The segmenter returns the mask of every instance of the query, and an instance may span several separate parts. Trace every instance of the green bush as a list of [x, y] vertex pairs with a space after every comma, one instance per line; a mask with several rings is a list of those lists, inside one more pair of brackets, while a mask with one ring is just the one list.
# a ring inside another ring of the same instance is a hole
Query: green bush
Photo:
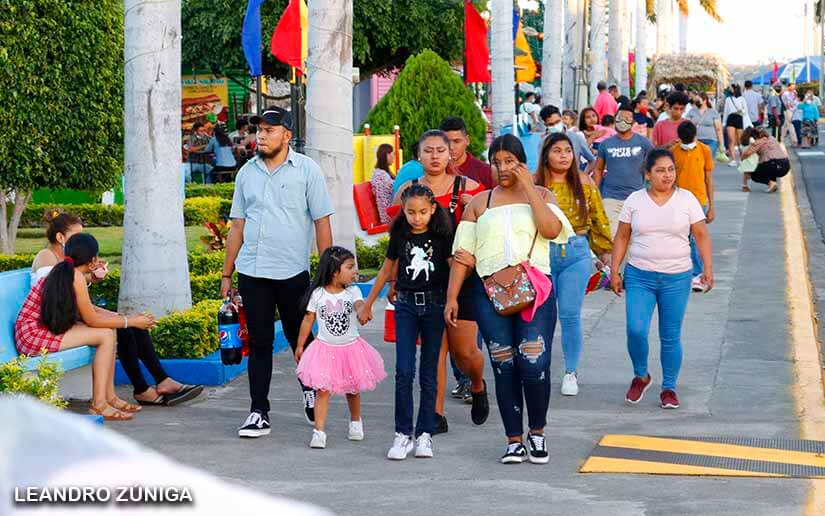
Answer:
[[223, 268], [225, 254], [222, 252], [193, 252], [188, 255], [189, 267], [189, 271], [190, 275], [198, 275], [198, 276], [222, 272]]
[[[46, 204], [30, 204], [25, 208], [19, 227], [46, 227], [46, 223], [42, 218], [47, 209], [56, 209], [74, 214], [81, 218], [85, 226], [92, 227], [123, 226], [124, 207], [119, 205], [87, 204], [68, 205]], [[227, 218], [231, 207], [231, 200], [214, 197], [196, 197], [184, 200], [184, 218], [186, 226], [199, 225], [222, 218]], [[8, 207], [7, 213], [11, 213], [11, 206]]]
[[[220, 300], [221, 272], [204, 275], [190, 275], [190, 281], [193, 305], [205, 300]], [[237, 274], [233, 279], [233, 288], [237, 288]]]
[[24, 254], [22, 255], [4, 255], [0, 254], [0, 272], [3, 272], [18, 269], [31, 267], [31, 265], [34, 259], [35, 255]]
[[217, 197], [198, 197], [184, 200], [184, 217], [185, 225], [189, 226], [194, 225], [199, 225], [209, 221], [216, 221], [220, 215], [221, 199]]
[[360, 239], [356, 238], [356, 253], [358, 260], [358, 265], [360, 269], [379, 269], [383, 263], [386, 256], [387, 249], [389, 242], [389, 237], [383, 237], [373, 246], [368, 246]]
[[412, 156], [411, 149], [424, 131], [438, 127], [442, 119], [451, 116], [464, 118], [471, 141], [469, 151], [478, 157], [485, 147], [486, 141], [487, 123], [475, 102], [475, 97], [471, 90], [464, 85], [460, 77], [452, 70], [447, 62], [430, 50], [426, 50], [408, 59], [402, 71], [387, 94], [373, 107], [364, 123], [370, 125], [373, 134], [391, 134], [395, 125], [401, 126], [401, 143], [406, 156]]
[[10, 361], [0, 365], [0, 392], [7, 393], [27, 394], [58, 408], [64, 408], [67, 404], [59, 395], [59, 382], [63, 375], [61, 367], [56, 362], [46, 362], [47, 352], [43, 351], [40, 356], [41, 360], [36, 370], [32, 372], [27, 371], [26, 364], [27, 356], [21, 355]]
[[89, 291], [91, 302], [96, 305], [111, 311], [117, 311], [120, 279], [120, 269], [113, 269], [108, 273], [104, 279], [91, 285]]
[[194, 305], [191, 309], [184, 312], [175, 312], [160, 318], [150, 332], [156, 352], [160, 358], [200, 358], [218, 350], [219, 344], [216, 315], [221, 304], [220, 300], [207, 300]]
[[123, 226], [123, 216], [124, 210], [123, 206], [117, 205], [89, 204], [63, 205], [51, 204], [29, 204], [25, 209], [20, 224], [21, 227], [46, 227], [48, 223], [42, 218], [47, 209], [56, 209], [74, 214], [82, 219], [84, 225], [94, 227], [119, 226]]
[[230, 200], [232, 199], [234, 191], [234, 183], [201, 184], [193, 183], [188, 183], [185, 188], [185, 198], [210, 197], [218, 197]]

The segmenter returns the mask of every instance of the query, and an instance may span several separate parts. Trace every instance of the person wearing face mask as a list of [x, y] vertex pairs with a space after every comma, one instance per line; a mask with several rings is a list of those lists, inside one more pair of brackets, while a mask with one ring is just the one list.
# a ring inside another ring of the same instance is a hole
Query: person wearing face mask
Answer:
[[[545, 134], [543, 135], [538, 147], [539, 155], [542, 149], [545, 138], [550, 135], [563, 133], [567, 135], [572, 145], [577, 165], [580, 170], [587, 170], [593, 165], [596, 159], [589, 147], [586, 140], [582, 134], [568, 129], [563, 119], [559, 110], [556, 106], [548, 105], [541, 109], [540, 116], [545, 126]], [[575, 115], [571, 118], [575, 119]]]
[[[697, 141], [697, 127], [690, 121], [685, 121], [680, 124], [677, 131], [680, 141], [671, 147], [677, 174], [676, 182], [678, 187], [690, 191], [699, 202], [706, 216], [706, 224], [712, 223], [715, 217], [714, 202], [714, 189], [712, 173], [714, 166], [713, 156], [709, 147], [701, 142]], [[700, 292], [704, 290], [702, 280], [703, 262], [697, 248], [695, 239], [692, 234], [689, 239], [693, 270], [692, 291]]]
[[719, 148], [720, 142], [724, 142], [722, 132], [721, 117], [717, 110], [712, 107], [709, 99], [706, 93], [702, 92], [697, 95], [695, 103], [696, 109], [692, 110], [685, 118], [693, 122], [697, 129], [697, 137], [700, 142], [706, 145], [710, 148], [712, 156], [715, 156]]
[[[623, 107], [618, 110], [615, 126], [617, 134], [607, 139], [600, 145], [593, 178], [603, 197], [603, 204], [611, 224], [611, 235], [615, 235], [618, 224], [618, 215], [627, 196], [643, 187], [643, 177], [641, 172], [645, 157], [653, 147], [648, 139], [632, 131], [633, 121], [633, 112], [628, 108]], [[608, 175], [603, 174], [606, 170], [610, 171]]]
[[802, 112], [802, 125], [801, 129], [802, 141], [802, 148], [811, 148], [818, 133], [818, 128], [817, 123], [819, 116], [819, 111], [814, 103], [812, 95], [808, 95], [800, 105]]

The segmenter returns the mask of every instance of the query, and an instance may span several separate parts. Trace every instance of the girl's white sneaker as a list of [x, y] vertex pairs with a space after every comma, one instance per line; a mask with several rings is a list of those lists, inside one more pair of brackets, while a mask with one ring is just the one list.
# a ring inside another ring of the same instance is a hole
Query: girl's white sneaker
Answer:
[[360, 419], [357, 421], [350, 421], [349, 426], [348, 439], [352, 441], [360, 441], [364, 439], [363, 421]]
[[325, 432], [315, 429], [314, 428], [312, 438], [310, 444], [310, 448], [319, 449], [324, 449], [326, 446], [326, 441], [327, 437]]

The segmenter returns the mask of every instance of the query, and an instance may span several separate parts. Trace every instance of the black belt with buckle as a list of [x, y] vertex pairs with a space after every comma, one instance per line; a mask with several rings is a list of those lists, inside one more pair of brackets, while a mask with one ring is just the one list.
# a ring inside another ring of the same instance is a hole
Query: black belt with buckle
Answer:
[[402, 302], [412, 304], [416, 306], [424, 306], [428, 304], [446, 304], [446, 291], [442, 290], [436, 291], [424, 291], [420, 292], [406, 291], [397, 291], [397, 299]]

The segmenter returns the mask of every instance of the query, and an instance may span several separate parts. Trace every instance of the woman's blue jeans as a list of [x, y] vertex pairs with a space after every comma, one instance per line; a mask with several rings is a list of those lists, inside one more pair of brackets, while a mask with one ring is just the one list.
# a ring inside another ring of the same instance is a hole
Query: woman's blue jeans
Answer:
[[556, 303], [552, 294], [536, 312], [531, 322], [526, 322], [517, 314], [505, 317], [498, 314], [484, 292], [479, 292], [477, 310], [479, 329], [487, 345], [495, 380], [497, 402], [507, 437], [523, 437], [523, 409], [526, 403], [529, 428], [537, 430], [545, 427], [550, 395], [550, 370], [552, 343], [556, 319]]
[[576, 236], [569, 239], [568, 244], [559, 244], [551, 243], [550, 251], [551, 267], [553, 274], [553, 286], [557, 303], [557, 312], [561, 327], [561, 336], [566, 372], [576, 372], [578, 367], [583, 343], [583, 336], [581, 318], [581, 311], [587, 285], [592, 269], [592, 262], [588, 238], [584, 236]]
[[714, 160], [718, 150], [719, 142], [714, 139], [699, 139], [699, 141], [703, 143], [709, 147], [711, 151], [711, 155]]
[[419, 408], [415, 431], [416, 437], [425, 432], [433, 435], [435, 428], [435, 406], [438, 359], [445, 327], [444, 316], [444, 303], [415, 304], [413, 296], [402, 301], [400, 293], [395, 306], [396, 338], [395, 409], [395, 431], [407, 435], [413, 435], [413, 383], [415, 374], [417, 339], [420, 333], [421, 339], [421, 352], [419, 382], [421, 391]]
[[681, 329], [691, 289], [691, 271], [673, 274], [645, 271], [628, 264], [624, 273], [624, 286], [626, 293], [626, 326], [628, 350], [632, 363], [635, 376], [644, 378], [648, 373], [648, 342], [649, 330], [654, 308], [658, 308], [660, 345], [660, 353], [663, 372], [662, 390], [675, 390], [682, 359]]

